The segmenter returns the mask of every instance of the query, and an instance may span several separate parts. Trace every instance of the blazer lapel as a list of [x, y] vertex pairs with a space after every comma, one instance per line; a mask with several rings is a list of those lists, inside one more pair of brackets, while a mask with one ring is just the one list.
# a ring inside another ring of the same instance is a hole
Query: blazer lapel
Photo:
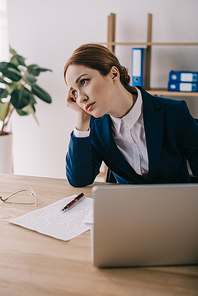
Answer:
[[147, 178], [147, 182], [148, 182], [152, 179], [156, 172], [158, 168], [161, 153], [161, 149], [163, 136], [163, 126], [164, 110], [160, 108], [160, 107], [156, 99], [141, 88], [140, 89], [142, 93], [143, 105], [143, 111], [145, 130], [147, 146], [148, 154], [149, 166], [149, 170]]

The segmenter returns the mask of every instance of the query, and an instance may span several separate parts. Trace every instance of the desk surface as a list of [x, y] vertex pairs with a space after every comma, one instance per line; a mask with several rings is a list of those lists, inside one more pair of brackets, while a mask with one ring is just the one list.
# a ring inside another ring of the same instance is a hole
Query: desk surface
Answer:
[[87, 197], [91, 197], [91, 185], [82, 189], [71, 187], [66, 180], [34, 177], [7, 175], [0, 174], [0, 195], [5, 197], [14, 192], [21, 189], [25, 186], [31, 186], [36, 191], [38, 200], [38, 205], [16, 205], [12, 205], [4, 207], [0, 209], [0, 296], [30, 296], [83, 295], [97, 296], [98, 295], [126, 296], [128, 295], [143, 296], [186, 295], [184, 296], [198, 295], [198, 266], [172, 267], [138, 268], [130, 268], [98, 269], [92, 265], [91, 258], [90, 231], [89, 231], [68, 242], [64, 242], [9, 223], [7, 219], [14, 218], [38, 208], [43, 207], [51, 203], [63, 198], [83, 191]]

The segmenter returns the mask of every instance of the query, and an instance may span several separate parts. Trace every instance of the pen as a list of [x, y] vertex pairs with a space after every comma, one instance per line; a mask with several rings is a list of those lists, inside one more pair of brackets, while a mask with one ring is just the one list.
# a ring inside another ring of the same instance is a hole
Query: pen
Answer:
[[75, 203], [81, 199], [84, 195], [84, 193], [82, 193], [77, 196], [63, 208], [61, 211], [64, 212], [68, 209]]

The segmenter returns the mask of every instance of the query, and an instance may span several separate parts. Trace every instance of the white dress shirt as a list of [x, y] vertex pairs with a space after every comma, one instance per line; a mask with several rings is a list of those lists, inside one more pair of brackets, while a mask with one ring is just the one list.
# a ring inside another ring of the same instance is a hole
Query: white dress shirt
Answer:
[[113, 135], [117, 146], [127, 161], [133, 168], [137, 174], [142, 175], [147, 174], [148, 170], [148, 157], [145, 132], [143, 117], [142, 106], [142, 95], [139, 89], [136, 87], [138, 94], [136, 102], [127, 115], [121, 118], [116, 118], [111, 116], [112, 121], [113, 125]]
[[[134, 105], [127, 115], [121, 118], [117, 118], [110, 116], [112, 120], [113, 126], [113, 134], [115, 142], [118, 148], [125, 158], [127, 162], [131, 165], [137, 174], [142, 175], [147, 174], [148, 170], [148, 158], [146, 141], [144, 123], [143, 119], [142, 104], [142, 96], [140, 91], [137, 87], [136, 89], [138, 93], [137, 99]], [[78, 131], [75, 127], [73, 134], [76, 137], [88, 137], [91, 131]]]

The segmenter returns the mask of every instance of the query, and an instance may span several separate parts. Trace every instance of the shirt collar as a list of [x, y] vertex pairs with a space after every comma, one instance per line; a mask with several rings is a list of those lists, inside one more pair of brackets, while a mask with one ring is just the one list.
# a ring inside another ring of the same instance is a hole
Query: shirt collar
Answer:
[[110, 116], [112, 120], [114, 128], [115, 128], [117, 132], [120, 132], [121, 123], [123, 122], [125, 126], [126, 124], [129, 128], [130, 129], [132, 128], [139, 118], [142, 112], [142, 96], [141, 91], [137, 88], [136, 88], [138, 95], [137, 94], [137, 99], [134, 105], [131, 109], [125, 116], [121, 118], [117, 118], [112, 116]]

